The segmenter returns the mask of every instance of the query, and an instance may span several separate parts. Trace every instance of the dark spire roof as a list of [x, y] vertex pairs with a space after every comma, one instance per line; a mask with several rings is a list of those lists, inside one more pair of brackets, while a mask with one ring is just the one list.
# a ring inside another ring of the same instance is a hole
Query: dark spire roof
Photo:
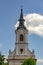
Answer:
[[23, 20], [23, 9], [21, 9], [20, 19], [21, 17]]
[[23, 17], [23, 9], [21, 8], [20, 16], [19, 21], [19, 27], [18, 25], [17, 29], [23, 28], [26, 29], [25, 25], [24, 24], [25, 19]]
[[19, 25], [22, 26], [24, 25], [24, 21], [25, 21], [23, 17], [23, 9], [21, 9], [20, 17], [19, 21]]

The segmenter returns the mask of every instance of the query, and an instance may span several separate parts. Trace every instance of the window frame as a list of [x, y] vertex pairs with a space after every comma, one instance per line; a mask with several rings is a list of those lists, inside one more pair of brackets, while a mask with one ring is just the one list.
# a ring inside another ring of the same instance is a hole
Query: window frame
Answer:
[[24, 38], [23, 34], [20, 34], [20, 41], [23, 41], [24, 39]]

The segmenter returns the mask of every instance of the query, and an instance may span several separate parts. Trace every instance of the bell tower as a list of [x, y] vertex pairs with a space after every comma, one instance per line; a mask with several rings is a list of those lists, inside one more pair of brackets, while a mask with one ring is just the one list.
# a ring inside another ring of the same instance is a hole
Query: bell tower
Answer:
[[15, 49], [13, 51], [9, 50], [9, 53], [7, 61], [8, 59], [8, 65], [21, 65], [25, 59], [31, 58], [35, 60], [36, 62], [35, 53], [34, 55], [34, 50], [32, 51], [31, 52], [28, 48], [28, 31], [25, 26], [24, 24], [25, 20], [23, 17], [23, 9], [21, 9], [19, 21], [19, 25], [15, 31], [16, 37]]
[[23, 17], [23, 9], [21, 9], [21, 11], [19, 21], [19, 25], [15, 31], [16, 35], [16, 55], [27, 55], [28, 53], [27, 54], [28, 42], [28, 31], [25, 26], [24, 23], [25, 19]]

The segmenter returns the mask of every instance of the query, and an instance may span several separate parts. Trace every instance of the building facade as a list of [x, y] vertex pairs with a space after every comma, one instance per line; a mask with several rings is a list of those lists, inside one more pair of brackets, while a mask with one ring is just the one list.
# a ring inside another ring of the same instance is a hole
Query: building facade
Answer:
[[19, 25], [15, 31], [16, 35], [16, 39], [15, 48], [11, 53], [11, 50], [9, 50], [8, 60], [8, 64], [11, 65], [21, 65], [25, 59], [32, 58], [35, 60], [36, 60], [34, 52], [34, 50], [31, 52], [28, 48], [28, 31], [25, 26], [24, 23], [25, 21], [23, 17], [23, 9], [21, 9], [21, 11], [19, 21]]

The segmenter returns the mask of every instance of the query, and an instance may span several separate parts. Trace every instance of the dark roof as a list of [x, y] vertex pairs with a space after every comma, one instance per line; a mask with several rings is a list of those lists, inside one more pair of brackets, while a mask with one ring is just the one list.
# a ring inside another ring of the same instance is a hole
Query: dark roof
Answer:
[[25, 25], [24, 24], [25, 19], [23, 17], [23, 9], [21, 9], [21, 11], [19, 21], [19, 27], [18, 25], [17, 29], [23, 28], [26, 29]]

